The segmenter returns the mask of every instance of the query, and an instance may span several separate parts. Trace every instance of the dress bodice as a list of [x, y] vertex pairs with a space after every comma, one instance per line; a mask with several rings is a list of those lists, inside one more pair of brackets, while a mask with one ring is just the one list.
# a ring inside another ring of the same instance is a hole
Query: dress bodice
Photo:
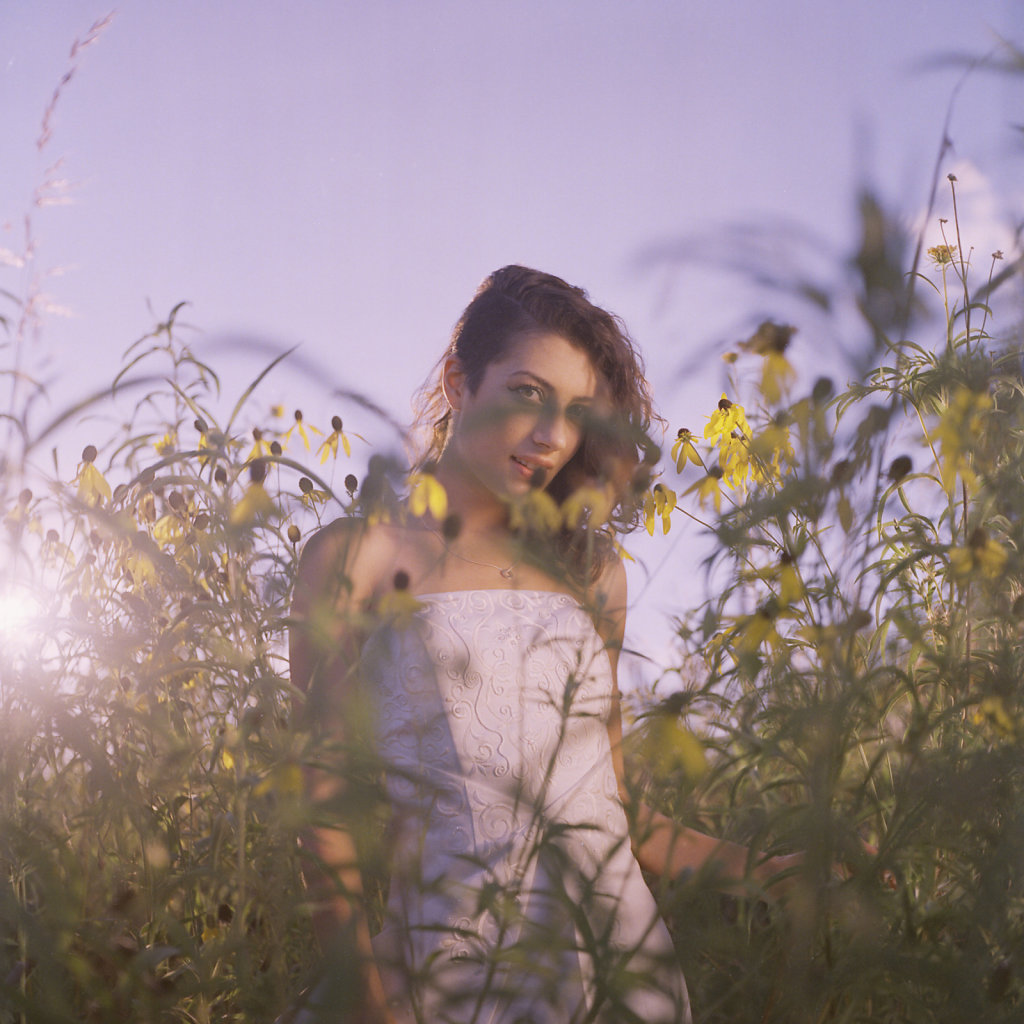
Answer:
[[475, 844], [499, 842], [520, 825], [523, 814], [538, 813], [549, 819], [584, 816], [590, 823], [607, 828], [614, 822], [596, 819], [598, 801], [606, 812], [615, 790], [606, 726], [613, 692], [609, 656], [588, 615], [570, 595], [546, 591], [474, 590], [420, 596], [421, 610], [405, 628], [392, 627], [379, 631], [364, 657], [377, 696], [379, 748], [391, 767], [406, 774], [391, 785], [399, 810], [423, 812], [409, 803], [434, 798], [427, 791], [436, 786], [437, 814], [449, 811], [463, 788], [480, 810]]
[[[582, 934], [597, 936], [630, 957], [638, 950], [657, 953], [652, 969], [661, 974], [672, 947], [630, 850], [626, 816], [618, 795], [607, 726], [613, 695], [613, 676], [607, 651], [588, 614], [572, 596], [554, 591], [471, 590], [419, 595], [419, 609], [405, 621], [382, 626], [366, 641], [362, 673], [375, 699], [377, 740], [394, 814], [395, 849], [388, 924], [376, 945], [385, 958], [402, 965], [406, 979], [390, 984], [403, 1006], [411, 1002], [422, 1019], [459, 1022], [566, 1021], [586, 1015], [594, 997], [593, 956], [580, 948]], [[495, 976], [507, 977], [510, 950], [525, 947], [544, 949], [550, 969], [516, 976], [514, 1000], [493, 985]], [[685, 990], [675, 967], [666, 993], [645, 1004], [649, 1022], [685, 1020]], [[584, 905], [589, 923], [582, 933], [575, 916]], [[424, 965], [430, 965], [430, 985], [423, 984]], [[552, 977], [561, 979], [556, 992], [549, 991]]]

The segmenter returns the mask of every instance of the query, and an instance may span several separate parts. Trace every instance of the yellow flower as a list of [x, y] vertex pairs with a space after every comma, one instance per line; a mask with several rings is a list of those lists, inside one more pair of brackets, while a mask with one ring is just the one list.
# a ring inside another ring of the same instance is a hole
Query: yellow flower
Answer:
[[763, 356], [761, 385], [760, 389], [766, 401], [773, 405], [779, 403], [784, 393], [788, 392], [789, 388], [796, 377], [796, 372], [782, 352], [768, 351]]
[[693, 443], [695, 437], [690, 430], [685, 428], [680, 428], [671, 449], [671, 457], [675, 463], [677, 472], [681, 474], [686, 463], [689, 462], [703, 469], [703, 462]]
[[712, 500], [716, 512], [720, 512], [722, 496], [721, 492], [722, 470], [719, 466], [712, 466], [704, 477], [699, 480], [685, 492], [684, 496], [696, 491], [702, 509], [706, 500]]
[[677, 715], [659, 711], [651, 714], [642, 729], [641, 748], [646, 762], [657, 776], [664, 776], [674, 771], [682, 770], [689, 779], [698, 779], [705, 775], [708, 768], [703, 745], [698, 737], [683, 726]]
[[332, 419], [332, 432], [322, 443], [318, 452], [321, 457], [321, 464], [325, 463], [329, 456], [337, 457], [339, 441], [346, 455], [351, 457], [351, 444], [343, 429], [343, 422], [339, 416], [335, 415]]
[[944, 488], [950, 493], [954, 487], [958, 473], [966, 484], [971, 487], [978, 482], [971, 464], [969, 445], [984, 429], [987, 415], [993, 406], [992, 397], [986, 392], [977, 392], [961, 387], [951, 395], [947, 406], [935, 427], [928, 434], [929, 440], [940, 445], [940, 474]]
[[732, 490], [745, 483], [750, 467], [749, 449], [746, 437], [735, 433], [722, 437], [719, 452], [719, 463], [722, 473], [722, 479]]
[[312, 481], [309, 477], [301, 476], [298, 482], [300, 493], [300, 500], [305, 507], [315, 511], [317, 505], [326, 503], [330, 497], [329, 493], [321, 489], [317, 489]]
[[735, 641], [733, 645], [738, 652], [746, 654], [756, 654], [764, 643], [776, 648], [781, 642], [776, 626], [776, 616], [773, 609], [762, 607], [751, 615], [744, 616], [737, 621]]
[[13, 532], [21, 530], [28, 524], [30, 532], [40, 533], [39, 519], [30, 512], [30, 506], [33, 496], [31, 489], [25, 488], [20, 493], [16, 504], [7, 511], [4, 518], [9, 529]]
[[295, 762], [288, 762], [275, 766], [254, 788], [254, 794], [258, 796], [264, 796], [270, 793], [274, 793], [282, 797], [296, 798], [302, 794], [304, 787], [304, 781], [301, 768]]
[[177, 444], [177, 435], [175, 430], [168, 430], [154, 445], [155, 450], [162, 456], [171, 454], [175, 451]]
[[94, 463], [98, 453], [95, 445], [89, 445], [83, 450], [82, 461], [79, 465], [76, 477], [73, 481], [78, 487], [77, 495], [80, 500], [89, 505], [96, 506], [101, 505], [104, 500], [110, 501], [112, 494], [110, 486]]
[[311, 451], [310, 432], [322, 436], [323, 432], [314, 426], [306, 423], [301, 410], [295, 410], [294, 415], [294, 421], [292, 425], [284, 434], [284, 442], [288, 442], [293, 432], [297, 430], [307, 451]]
[[448, 498], [444, 487], [431, 472], [414, 472], [408, 477], [409, 495], [409, 507], [412, 514], [417, 517], [423, 517], [428, 511], [437, 522], [441, 522], [447, 514]]
[[671, 512], [676, 508], [677, 500], [676, 492], [658, 482], [651, 491], [647, 492], [644, 499], [644, 515], [645, 527], [650, 535], [654, 535], [657, 517], [661, 518], [663, 534], [667, 534], [671, 526]]
[[271, 444], [266, 438], [261, 428], [254, 427], [252, 431], [254, 442], [252, 447], [246, 456], [245, 461], [247, 463], [259, 458], [272, 455]]
[[424, 605], [410, 593], [408, 589], [410, 582], [408, 575], [401, 570], [395, 574], [393, 589], [383, 596], [378, 603], [378, 611], [380, 615], [388, 620], [394, 625], [404, 628], [411, 624], [415, 615]]
[[941, 268], [951, 264], [957, 251], [957, 246], [941, 245], [928, 247], [927, 255], [934, 265]]
[[176, 544], [183, 539], [184, 533], [181, 517], [168, 512], [154, 523], [152, 533], [154, 540], [163, 548], [171, 544]]
[[635, 564], [636, 560], [618, 541], [613, 540], [612, 542], [614, 550], [619, 557], [621, 559]]
[[795, 455], [790, 439], [789, 428], [775, 419], [767, 427], [750, 442], [751, 453], [754, 457], [751, 466], [751, 475], [758, 483], [765, 483], [770, 478], [779, 479], [786, 470], [795, 464]]
[[832, 662], [836, 655], [840, 639], [839, 631], [835, 625], [822, 626], [818, 625], [811, 625], [803, 627], [796, 632], [817, 652], [819, 659], [822, 663]]
[[158, 575], [154, 557], [157, 549], [143, 532], [135, 536], [130, 543], [129, 549], [122, 561], [123, 568], [128, 572], [135, 587], [147, 584], [158, 584]]
[[778, 598], [781, 606], [788, 606], [802, 599], [805, 592], [803, 584], [792, 557], [784, 551], [778, 573]]
[[989, 537], [986, 531], [979, 527], [972, 534], [966, 547], [951, 548], [949, 552], [950, 565], [955, 577], [964, 578], [977, 571], [988, 578], [995, 579], [1001, 574], [1008, 558], [1008, 552], [1001, 544]]
[[516, 502], [510, 506], [509, 524], [512, 530], [519, 530], [525, 528], [542, 533], [546, 532], [551, 533], [560, 529], [563, 524], [562, 512], [557, 503], [547, 491], [533, 488], [522, 500]]
[[988, 696], [981, 700], [973, 717], [976, 723], [990, 725], [997, 734], [1004, 738], [1014, 738], [1017, 733], [1018, 723], [1006, 707], [1004, 700], [999, 696]]
[[253, 482], [246, 490], [241, 499], [231, 511], [229, 521], [232, 526], [245, 526], [272, 515], [277, 509], [262, 483]]
[[740, 405], [730, 401], [723, 392], [717, 408], [709, 419], [704, 431], [704, 436], [713, 443], [721, 437], [727, 437], [737, 430], [749, 437], [751, 432], [745, 416], [744, 408]]
[[571, 528], [575, 528], [585, 523], [592, 527], [600, 526], [606, 522], [614, 509], [615, 501], [614, 493], [610, 487], [583, 486], [576, 489], [562, 503], [561, 513], [564, 523]]

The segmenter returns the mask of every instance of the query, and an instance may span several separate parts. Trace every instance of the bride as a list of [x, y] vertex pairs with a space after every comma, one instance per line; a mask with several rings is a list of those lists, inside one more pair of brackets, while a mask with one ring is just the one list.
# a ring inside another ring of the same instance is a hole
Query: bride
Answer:
[[[640, 361], [621, 322], [558, 277], [511, 265], [487, 277], [459, 321], [433, 382], [420, 397], [430, 437], [418, 465], [422, 485], [435, 487], [431, 509], [409, 501], [396, 515], [341, 518], [314, 535], [301, 556], [290, 643], [293, 682], [305, 695], [307, 720], [324, 743], [350, 750], [369, 720], [391, 807], [389, 887], [382, 928], [371, 940], [352, 834], [342, 821], [323, 820], [305, 836], [315, 928], [327, 958], [326, 976], [305, 1007], [310, 1020], [498, 1024], [591, 1021], [679, 1024], [690, 1019], [684, 980], [641, 870], [669, 876], [711, 865], [725, 884], [745, 879], [749, 850], [681, 827], [642, 805], [630, 806], [624, 779], [616, 669], [626, 617], [626, 578], [614, 537], [635, 527], [648, 477], [652, 408]], [[308, 774], [315, 806], [345, 803], [344, 768], [322, 764]], [[766, 881], [791, 863], [774, 857], [753, 869], [754, 880]]]

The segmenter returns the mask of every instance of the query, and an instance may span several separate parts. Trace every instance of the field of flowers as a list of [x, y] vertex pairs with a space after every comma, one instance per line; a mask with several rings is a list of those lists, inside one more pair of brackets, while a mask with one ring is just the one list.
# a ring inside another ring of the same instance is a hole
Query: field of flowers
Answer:
[[[786, 351], [797, 325], [767, 321], [733, 353], [737, 385], [709, 401], [704, 423], [674, 424], [660, 467], [644, 494], [648, 530], [666, 533], [681, 515], [698, 519], [715, 540], [711, 569], [717, 593], [679, 623], [678, 664], [666, 668], [658, 702], [639, 707], [628, 740], [632, 783], [677, 821], [772, 852], [806, 850], [806, 861], [783, 904], [719, 893], [711, 876], [657, 882], [700, 1022], [1020, 1021], [1024, 1002], [1024, 383], [1020, 256], [972, 251], [952, 180], [944, 181], [945, 243], [923, 252], [869, 196], [862, 201], [863, 240], [852, 261], [859, 320], [842, 326], [870, 354], [873, 369], [849, 385], [822, 377], [800, 394]], [[31, 301], [9, 291], [2, 294], [9, 394], [0, 480], [0, 615], [0, 1022], [273, 1021], [293, 1004], [326, 955], [336, 978], [356, 969], [346, 950], [318, 951], [312, 938], [298, 837], [309, 823], [343, 815], [361, 836], [371, 905], [383, 885], [377, 767], [360, 751], [328, 761], [352, 780], [340, 806], [316, 806], [304, 792], [304, 767], [329, 758], [294, 715], [284, 643], [297, 556], [317, 524], [341, 515], [394, 515], [399, 494], [424, 507], [444, 501], [429, 473], [410, 478], [383, 454], [335, 490], [325, 466], [348, 457], [353, 429], [372, 437], [372, 415], [354, 401], [327, 425], [309, 424], [300, 411], [261, 408], [248, 390], [231, 398], [176, 330], [177, 309], [127, 352], [123, 371], [94, 405], [117, 411], [106, 435], [80, 434], [81, 409], [38, 429], [29, 413], [34, 387], [19, 376], [19, 353], [34, 333]], [[535, 521], [599, 520], [600, 493], [533, 510]], [[74, 470], [45, 457], [57, 435], [82, 452]]]

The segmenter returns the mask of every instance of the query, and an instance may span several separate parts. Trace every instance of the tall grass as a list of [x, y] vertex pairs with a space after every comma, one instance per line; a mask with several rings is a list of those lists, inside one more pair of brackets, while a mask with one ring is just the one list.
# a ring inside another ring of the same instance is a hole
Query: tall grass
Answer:
[[[862, 334], [876, 366], [847, 388], [824, 378], [796, 397], [787, 360], [788, 325], [765, 323], [738, 354], [737, 369], [754, 366], [754, 383], [709, 412], [710, 437], [680, 435], [671, 455], [676, 464], [646, 496], [651, 530], [684, 513], [701, 519], [717, 540], [711, 566], [719, 591], [680, 623], [680, 690], [644, 709], [629, 740], [633, 783], [680, 822], [750, 843], [755, 850], [807, 851], [784, 906], [719, 894], [706, 874], [658, 883], [700, 1022], [1019, 1021], [1024, 944], [1024, 703], [1021, 633], [1024, 616], [1024, 411], [1021, 322], [993, 315], [993, 303], [1019, 280], [1020, 256], [970, 260], [950, 181], [948, 240], [911, 269], [896, 226], [866, 197], [864, 242], [856, 256]], [[81, 452], [77, 471], [41, 469], [52, 428], [37, 426], [22, 356], [34, 323], [31, 292], [5, 293], [10, 389], [0, 490], [4, 554], [0, 667], [0, 1021], [269, 1021], [292, 1004], [320, 961], [309, 927], [296, 836], [321, 813], [305, 797], [301, 767], [326, 755], [295, 721], [282, 644], [298, 550], [320, 519], [380, 509], [380, 493], [402, 484], [383, 462], [338, 493], [308, 465], [344, 457], [342, 422], [312, 441], [298, 412], [284, 425], [256, 406], [251, 388], [226, 405], [215, 373], [178, 336], [178, 310], [126, 353], [124, 370], [91, 408], [118, 410], [107, 437], [81, 431], [76, 412], [58, 419]]]

